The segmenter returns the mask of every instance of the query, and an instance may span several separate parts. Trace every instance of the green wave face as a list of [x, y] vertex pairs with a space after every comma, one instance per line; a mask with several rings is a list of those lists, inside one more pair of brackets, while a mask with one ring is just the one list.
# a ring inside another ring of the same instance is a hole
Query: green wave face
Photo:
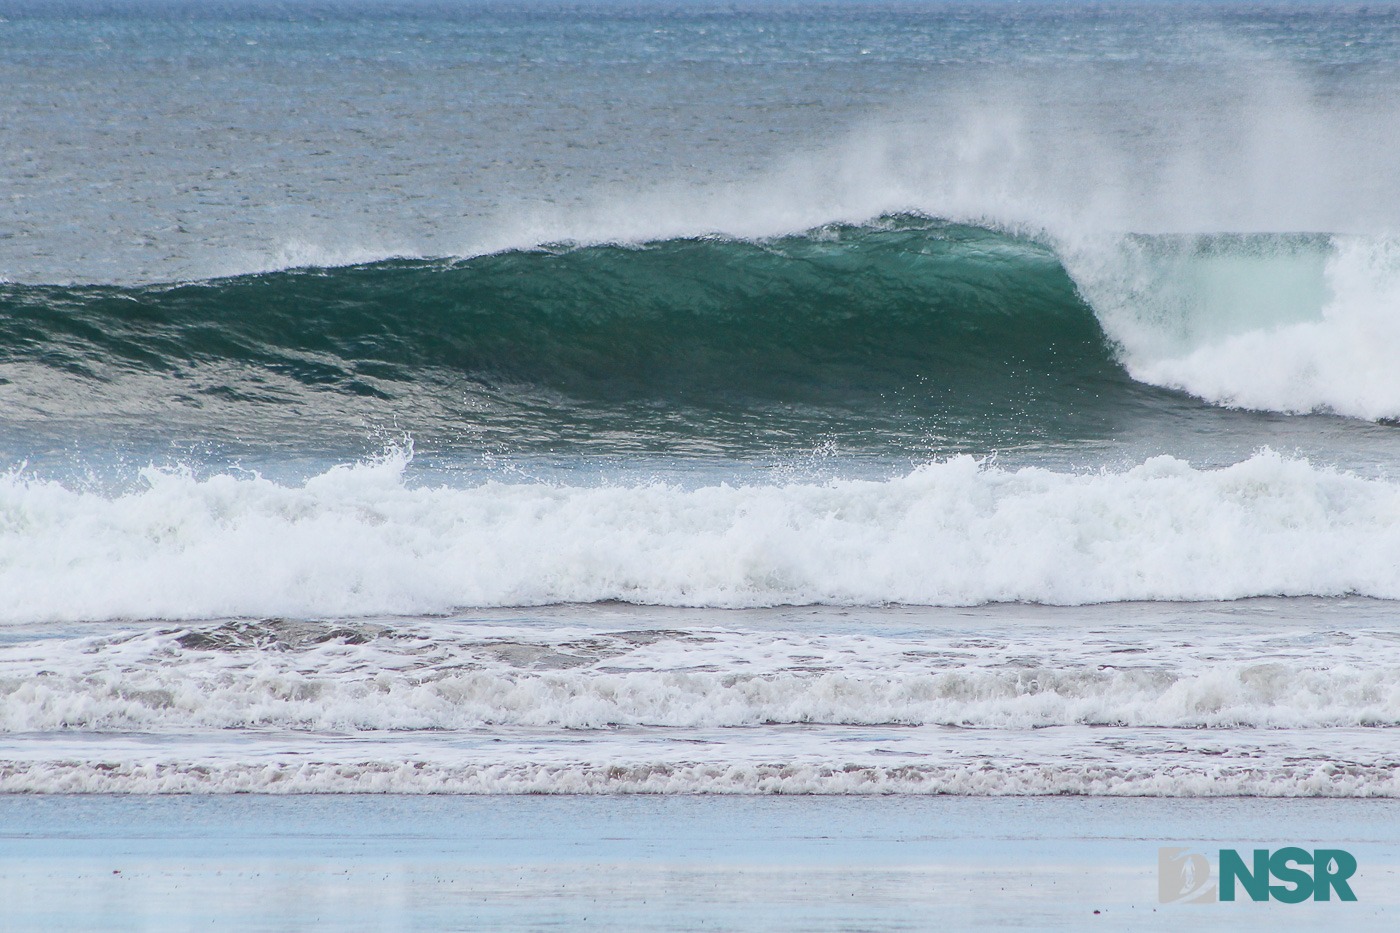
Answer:
[[986, 442], [986, 436], [1095, 433], [1111, 420], [1114, 406], [1137, 390], [1117, 364], [1098, 324], [1052, 251], [1029, 240], [924, 218], [902, 217], [863, 227], [837, 226], [763, 242], [711, 238], [671, 240], [639, 247], [597, 246], [507, 252], [460, 261], [391, 261], [344, 268], [295, 270], [193, 284], [141, 288], [0, 286], [0, 366], [43, 376], [48, 395], [87, 392], [90, 417], [134, 410], [127, 382], [154, 397], [134, 409], [227, 431], [276, 433], [276, 408], [296, 405], [308, 431], [358, 413], [430, 435], [457, 432], [546, 443], [574, 436], [664, 438], [669, 430], [694, 439], [731, 428], [760, 447], [776, 432], [801, 441], [832, 432]]

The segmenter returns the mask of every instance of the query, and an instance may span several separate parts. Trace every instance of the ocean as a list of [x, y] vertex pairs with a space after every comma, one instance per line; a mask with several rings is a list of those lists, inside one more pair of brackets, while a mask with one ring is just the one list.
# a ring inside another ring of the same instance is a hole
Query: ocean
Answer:
[[1387, 798], [1400, 796], [1400, 53], [1400, 6], [1377, 3], [786, 1], [0, 0], [0, 765], [0, 793], [721, 794]]

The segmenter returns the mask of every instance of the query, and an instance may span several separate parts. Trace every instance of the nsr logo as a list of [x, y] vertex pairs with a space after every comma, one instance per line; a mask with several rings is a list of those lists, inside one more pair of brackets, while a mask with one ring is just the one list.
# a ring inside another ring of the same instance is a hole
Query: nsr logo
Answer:
[[[1159, 899], [1162, 904], [1177, 902], [1201, 904], [1236, 900], [1237, 889], [1242, 888], [1252, 901], [1277, 900], [1286, 903], [1299, 903], [1307, 900], [1330, 901], [1334, 891], [1339, 901], [1357, 901], [1348, 881], [1357, 870], [1357, 861], [1350, 853], [1339, 849], [1317, 849], [1310, 852], [1297, 846], [1274, 850], [1254, 849], [1251, 866], [1233, 849], [1220, 849], [1218, 862], [1219, 886], [1210, 883], [1211, 867], [1207, 857], [1183, 847], [1161, 847], [1159, 851]], [[1281, 883], [1271, 883], [1271, 877]]]

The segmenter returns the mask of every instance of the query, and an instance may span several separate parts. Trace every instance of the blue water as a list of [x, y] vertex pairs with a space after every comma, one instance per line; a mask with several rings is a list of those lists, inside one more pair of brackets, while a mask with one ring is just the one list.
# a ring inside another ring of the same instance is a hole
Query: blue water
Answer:
[[[0, 877], [6, 920], [17, 928], [174, 930], [209, 925], [248, 930], [376, 928], [502, 930], [581, 928], [620, 930], [896, 930], [946, 928], [1058, 930], [1100, 923], [1119, 929], [1177, 929], [1189, 920], [1236, 929], [1331, 929], [1340, 921], [1355, 929], [1388, 929], [1395, 906], [1393, 875], [1400, 850], [1392, 801], [1118, 801], [1077, 798], [988, 799], [594, 798], [217, 797], [149, 798], [79, 796], [0, 798]], [[1346, 848], [1357, 858], [1356, 903], [1159, 905], [1155, 864], [1159, 844], [1190, 846], [1215, 858], [1218, 849], [1276, 842]]]

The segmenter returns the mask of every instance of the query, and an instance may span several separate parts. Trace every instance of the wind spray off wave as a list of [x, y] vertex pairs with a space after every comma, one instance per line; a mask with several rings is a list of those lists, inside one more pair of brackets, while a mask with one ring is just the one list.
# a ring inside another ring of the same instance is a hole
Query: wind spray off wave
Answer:
[[1096, 237], [1071, 242], [905, 215], [757, 241], [708, 236], [644, 244], [538, 248], [450, 261], [389, 261], [345, 268], [295, 270], [163, 287], [0, 285], [0, 394], [16, 422], [59, 431], [69, 412], [82, 410], [86, 426], [108, 423], [118, 430], [150, 418], [151, 407], [207, 437], [265, 445], [284, 442], [283, 419], [296, 411], [302, 436], [342, 436], [369, 421], [391, 422], [421, 438], [473, 435], [515, 444], [576, 437], [579, 443], [656, 444], [715, 434], [743, 450], [850, 436], [858, 443], [952, 451], [1100, 437], [1122, 423], [1165, 429], [1203, 414], [1175, 389], [1219, 405], [1285, 412], [1325, 411], [1372, 420], [1400, 415], [1400, 386], [1386, 362], [1400, 340], [1391, 324], [1400, 294], [1389, 240], [1314, 234]]

